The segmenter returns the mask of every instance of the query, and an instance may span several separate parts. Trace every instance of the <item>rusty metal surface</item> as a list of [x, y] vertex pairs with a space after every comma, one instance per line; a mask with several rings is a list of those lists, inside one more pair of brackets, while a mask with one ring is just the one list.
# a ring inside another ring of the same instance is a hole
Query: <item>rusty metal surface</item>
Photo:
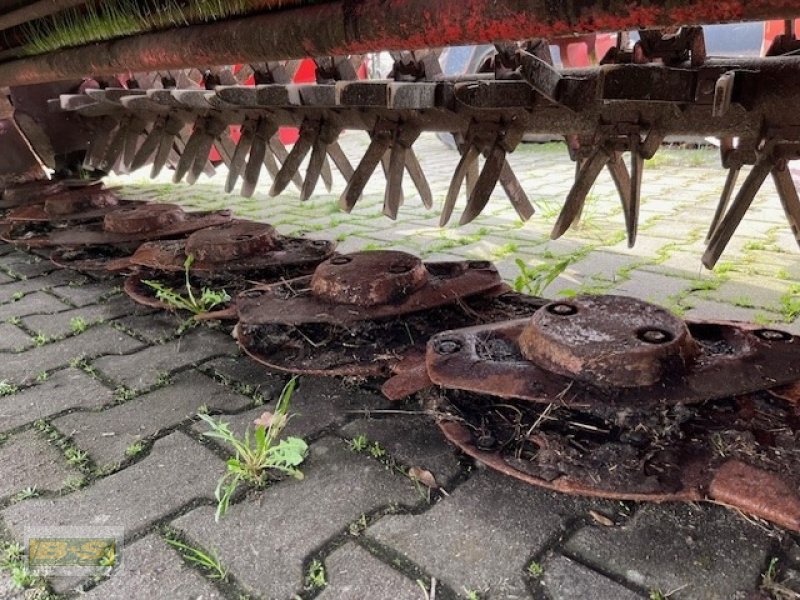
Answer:
[[105, 216], [103, 223], [95, 223], [80, 225], [54, 231], [48, 235], [22, 234], [13, 231], [0, 233], [0, 239], [33, 248], [58, 246], [71, 248], [88, 246], [125, 244], [133, 242], [181, 236], [206, 227], [222, 224], [229, 221], [231, 217], [230, 210], [188, 213], [176, 205], [147, 204], [130, 208], [124, 207]]
[[697, 0], [659, 0], [655, 2], [601, 3], [578, 0], [546, 4], [533, 0], [440, 0], [434, 3], [427, 0], [364, 0], [359, 2], [342, 1], [317, 4], [300, 8], [265, 13], [222, 22], [142, 35], [0, 64], [0, 85], [21, 85], [94, 75], [114, 75], [125, 72], [162, 71], [196, 65], [240, 64], [314, 56], [359, 54], [381, 50], [410, 50], [447, 46], [608, 31], [625, 31], [653, 27], [738, 21], [790, 18], [798, 14], [797, 6], [782, 0], [764, 0], [757, 2], [734, 0], [723, 3], [710, 3]]
[[[559, 402], [571, 407], [614, 406], [653, 407], [696, 402], [765, 389], [800, 379], [800, 338], [787, 333], [743, 323], [687, 321], [684, 329], [644, 302], [624, 297], [599, 296], [552, 303], [532, 318], [441, 333], [429, 341], [427, 356], [428, 373], [432, 381], [440, 386], [525, 400], [536, 403]], [[566, 344], [540, 332], [557, 322], [556, 331], [569, 331]], [[522, 346], [538, 349], [527, 358]], [[560, 322], [572, 320], [580, 325], [575, 328]], [[615, 315], [617, 305], [621, 307], [621, 321]], [[638, 306], [642, 314], [634, 315]]]
[[135, 243], [131, 245], [109, 246], [91, 246], [82, 248], [55, 250], [50, 255], [51, 262], [57, 266], [83, 272], [104, 273], [122, 273], [130, 271], [136, 268], [129, 260], [139, 243]]
[[658, 411], [585, 412], [567, 409], [560, 404], [539, 405], [460, 392], [435, 391], [427, 394], [427, 405], [438, 414], [437, 423], [449, 441], [464, 452], [493, 469], [536, 486], [571, 494], [632, 501], [716, 501], [795, 531], [800, 531], [800, 405], [762, 393], [691, 405], [680, 405]]
[[48, 195], [62, 192], [66, 189], [66, 185], [62, 181], [43, 179], [13, 185], [5, 187], [0, 198], [0, 209], [9, 209], [25, 205], [30, 203], [39, 202]]
[[253, 326], [270, 324], [303, 325], [312, 323], [347, 324], [393, 317], [454, 303], [459, 299], [482, 293], [495, 288], [502, 283], [496, 267], [485, 261], [423, 263], [416, 257], [399, 251], [376, 251], [334, 256], [321, 264], [310, 278], [249, 291], [238, 302], [242, 323]]
[[258, 271], [295, 269], [306, 266], [311, 267], [305, 272], [310, 272], [313, 267], [331, 256], [336, 246], [335, 242], [281, 236], [268, 224], [236, 220], [226, 224], [206, 228], [191, 234], [184, 240], [168, 240], [143, 243], [130, 259], [133, 263], [149, 270], [173, 272], [183, 271], [187, 255], [195, 257], [190, 268], [193, 273], [235, 273], [252, 272], [252, 279], [258, 279]]
[[120, 199], [114, 190], [105, 189], [99, 186], [89, 186], [84, 189], [74, 189], [50, 195], [44, 198], [44, 202], [9, 210], [5, 218], [13, 222], [25, 222], [88, 221], [100, 219], [110, 212], [115, 211], [124, 206], [132, 206], [143, 203], [137, 201]]
[[[235, 333], [238, 343], [250, 357], [269, 367], [283, 371], [313, 375], [393, 376], [385, 390], [388, 397], [399, 399], [430, 385], [424, 369], [424, 354], [426, 341], [444, 327], [456, 325], [466, 326], [477, 323], [488, 323], [532, 314], [547, 302], [542, 299], [509, 292], [501, 285], [478, 294], [451, 301], [445, 305], [419, 309], [400, 318], [385, 317], [374, 320], [349, 320], [345, 324], [316, 321], [300, 324], [264, 323], [255, 325], [242, 317], [242, 296], [237, 301], [240, 317]], [[297, 290], [302, 281], [286, 283]]]

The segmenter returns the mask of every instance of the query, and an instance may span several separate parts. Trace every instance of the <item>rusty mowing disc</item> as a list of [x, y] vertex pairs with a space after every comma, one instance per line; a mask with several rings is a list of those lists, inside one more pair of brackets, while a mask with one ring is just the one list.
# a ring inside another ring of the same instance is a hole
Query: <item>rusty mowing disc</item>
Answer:
[[11, 210], [7, 213], [5, 218], [12, 222], [69, 222], [90, 221], [102, 218], [107, 214], [117, 210], [121, 207], [134, 206], [144, 204], [140, 201], [120, 199], [113, 190], [96, 187], [88, 187], [81, 189], [74, 189], [50, 195], [41, 203], [19, 207]]
[[[426, 341], [444, 327], [463, 326], [532, 314], [545, 302], [538, 298], [508, 293], [493, 268], [485, 263], [430, 263], [424, 267], [431, 281], [438, 280], [439, 295], [428, 295], [430, 306], [415, 302], [412, 310], [402, 296], [387, 294], [397, 304], [337, 304], [330, 302], [316, 314], [306, 311], [307, 320], [300, 323], [291, 309], [295, 298], [305, 299], [310, 293], [314, 278], [305, 278], [276, 285], [266, 290], [249, 290], [236, 299], [240, 320], [234, 333], [239, 343], [250, 356], [265, 365], [288, 372], [321, 375], [386, 376], [400, 368], [405, 373], [408, 358], [423, 354]], [[417, 264], [402, 252], [383, 253], [388, 264]], [[275, 294], [282, 294], [285, 300], [280, 314], [289, 315], [288, 322], [275, 322]], [[357, 298], [375, 298], [375, 287], [360, 287], [349, 282]], [[414, 372], [412, 360], [412, 379], [418, 376], [423, 382], [411, 384], [411, 391], [431, 384], [423, 374]], [[477, 271], [472, 289], [464, 280], [457, 283], [451, 280], [474, 276], [472, 271]], [[266, 295], [272, 295], [263, 306], [256, 302]], [[366, 278], [380, 279], [379, 274], [366, 272]], [[314, 274], [329, 273], [320, 266]], [[342, 321], [334, 321], [335, 315], [346, 315]], [[449, 277], [453, 285], [448, 289], [444, 283]], [[392, 397], [403, 397], [403, 393], [393, 392]], [[411, 295], [413, 287], [408, 287], [405, 292]], [[453, 296], [453, 290], [458, 290], [459, 296]], [[262, 311], [269, 313], [260, 318]]]
[[557, 403], [576, 408], [606, 405], [640, 408], [696, 402], [766, 389], [800, 379], [800, 338], [784, 332], [742, 323], [722, 322], [685, 322], [665, 310], [642, 301], [622, 296], [595, 296], [551, 303], [531, 318], [444, 332], [431, 339], [427, 352], [427, 370], [432, 382], [443, 387], [541, 403]]
[[5, 210], [32, 204], [40, 203], [52, 195], [75, 189], [102, 189], [102, 182], [98, 181], [68, 180], [38, 180], [12, 186], [4, 189], [0, 198], [0, 210]]
[[63, 249], [56, 250], [50, 254], [50, 259], [56, 266], [83, 272], [105, 273], [122, 273], [136, 268], [130, 261], [130, 257], [139, 245], [136, 241], [131, 244], [123, 244], [116, 246], [91, 246], [83, 248]]
[[437, 414], [437, 422], [447, 439], [462, 451], [495, 470], [537, 486], [564, 493], [622, 500], [645, 501], [691, 501], [710, 500], [728, 505], [792, 530], [800, 531], [800, 403], [761, 392], [688, 405], [670, 405], [656, 411], [612, 410], [579, 411], [556, 403], [543, 405], [452, 390], [431, 389], [424, 393], [426, 402]]
[[14, 227], [6, 227], [0, 234], [0, 238], [10, 243], [21, 244], [31, 248], [59, 246], [68, 248], [101, 245], [114, 245], [180, 236], [203, 228], [222, 224], [230, 220], [231, 214], [229, 210], [220, 211], [187, 213], [180, 206], [171, 204], [144, 204], [140, 206], [121, 207], [105, 215], [102, 222], [81, 225], [58, 229], [47, 235], [34, 235], [29, 230], [22, 234]]
[[332, 255], [336, 246], [335, 242], [282, 236], [269, 224], [238, 220], [221, 225], [209, 227], [191, 234], [184, 240], [169, 240], [149, 242], [139, 247], [131, 258], [132, 263], [152, 271], [182, 272], [188, 255], [193, 257], [191, 272], [197, 274], [232, 273], [251, 273], [250, 279], [268, 282], [291, 276], [295, 277], [310, 273], [315, 266]]

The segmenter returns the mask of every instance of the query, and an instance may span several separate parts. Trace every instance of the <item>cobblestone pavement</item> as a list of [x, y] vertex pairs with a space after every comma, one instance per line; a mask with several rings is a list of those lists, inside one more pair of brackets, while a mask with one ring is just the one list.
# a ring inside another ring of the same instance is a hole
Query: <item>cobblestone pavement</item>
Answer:
[[[223, 415], [239, 433], [274, 402], [286, 379], [242, 358], [226, 329], [200, 326], [178, 336], [178, 318], [137, 308], [120, 293], [119, 283], [58, 270], [39, 257], [0, 247], [0, 538], [22, 542], [26, 526], [115, 524], [125, 528], [124, 566], [107, 579], [52, 578], [47, 584], [55, 596], [106, 599], [258, 598], [407, 599], [437, 598], [662, 599], [754, 598], [766, 572], [768, 588], [790, 587], [800, 581], [800, 538], [715, 505], [641, 505], [572, 498], [521, 485], [458, 457], [414, 402], [390, 406], [370, 383], [302, 378], [295, 394], [288, 430], [311, 444], [303, 481], [288, 480], [237, 497], [227, 516], [214, 521], [214, 490], [230, 451], [204, 437], [198, 410]], [[537, 274], [567, 267], [546, 291], [546, 296], [607, 291], [641, 297], [691, 317], [717, 317], [772, 322], [799, 332], [800, 295], [798, 251], [773, 190], [762, 194], [715, 272], [700, 270], [703, 239], [724, 178], [711, 151], [663, 150], [646, 172], [639, 244], [629, 251], [623, 238], [623, 219], [609, 178], [597, 183], [579, 229], [553, 243], [548, 235], [574, 171], [561, 145], [526, 146], [511, 159], [538, 212], [529, 224], [520, 225], [502, 195], [494, 197], [486, 214], [469, 227], [438, 229], [437, 218], [410, 196], [396, 224], [381, 216], [382, 188], [377, 178], [351, 216], [338, 213], [333, 193], [301, 204], [294, 198], [240, 200], [223, 195], [218, 180], [189, 188], [128, 178], [119, 180], [126, 195], [176, 201], [204, 208], [235, 204], [239, 215], [271, 221], [281, 232], [336, 237], [342, 250], [391, 247], [409, 250], [429, 259], [482, 258], [495, 260], [511, 283], [519, 278], [518, 258], [530, 269], [516, 284], [536, 288]], [[424, 137], [416, 147], [440, 203], [457, 159], [433, 137]], [[42, 582], [27, 582], [12, 562], [0, 571], [0, 598], [44, 597]], [[228, 575], [222, 582], [165, 541], [174, 538], [216, 556]], [[428, 497], [396, 467], [428, 468], [446, 492]], [[360, 136], [346, 135], [345, 150], [354, 158], [365, 148]], [[381, 451], [354, 451], [348, 441], [363, 435]]]

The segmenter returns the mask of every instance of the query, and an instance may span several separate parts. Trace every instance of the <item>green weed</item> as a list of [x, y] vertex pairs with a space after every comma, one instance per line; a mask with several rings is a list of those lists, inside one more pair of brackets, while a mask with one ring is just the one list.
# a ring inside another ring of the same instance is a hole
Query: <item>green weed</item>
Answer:
[[199, 297], [195, 295], [190, 279], [190, 270], [194, 260], [193, 256], [189, 255], [184, 263], [184, 269], [186, 296], [179, 292], [157, 281], [151, 280], [143, 280], [143, 283], [155, 291], [158, 300], [177, 310], [185, 310], [195, 315], [206, 313], [218, 306], [228, 302], [232, 299], [225, 290], [215, 290], [205, 287], [201, 289]]

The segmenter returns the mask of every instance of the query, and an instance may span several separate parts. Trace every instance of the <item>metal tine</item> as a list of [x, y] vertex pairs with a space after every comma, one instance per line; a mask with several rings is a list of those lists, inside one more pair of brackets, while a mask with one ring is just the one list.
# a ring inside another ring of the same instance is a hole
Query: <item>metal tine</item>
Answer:
[[424, 206], [427, 210], [433, 208], [433, 197], [431, 189], [424, 172], [412, 148], [408, 147], [406, 151], [405, 160], [405, 166], [413, 182], [419, 193]]
[[608, 161], [608, 151], [602, 146], [597, 146], [581, 166], [573, 185], [551, 233], [551, 239], [558, 239], [567, 231], [581, 212], [587, 196], [599, 174]]
[[147, 122], [139, 116], [134, 115], [131, 121], [124, 147], [123, 154], [123, 159], [122, 163], [126, 170], [130, 170], [131, 165], [139, 147], [141, 146], [140, 141], [142, 137], [147, 135]]
[[96, 167], [97, 163], [101, 160], [108, 145], [111, 135], [118, 125], [117, 121], [109, 117], [101, 117], [102, 121], [97, 134], [91, 139], [88, 151], [84, 159], [84, 167], [88, 169], [92, 169]]
[[232, 192], [245, 165], [252, 146], [257, 120], [252, 118], [247, 118], [243, 123], [240, 130], [240, 138], [237, 144], [230, 164], [225, 186], [226, 193]]
[[[269, 141], [269, 148], [271, 152], [281, 165], [287, 159], [289, 152], [280, 140], [278, 136], [274, 136]], [[299, 172], [292, 178], [292, 182], [298, 190], [302, 190], [303, 183], [303, 179]], [[270, 173], [273, 179], [276, 177], [280, 167], [278, 166], [274, 173], [271, 170]], [[269, 170], [269, 165], [266, 166]]]
[[[388, 183], [389, 175], [390, 164], [391, 154], [391, 141], [389, 145], [381, 158], [381, 164], [384, 175]], [[402, 182], [400, 188], [400, 206], [404, 205], [405, 195], [402, 189]]]
[[[474, 161], [471, 162], [466, 173], [467, 198], [471, 195], [477, 181], [480, 173], [478, 157], [476, 156]], [[460, 133], [454, 133], [453, 135], [458, 151], [463, 155], [466, 145], [464, 135]]]
[[130, 163], [131, 170], [135, 170], [144, 166], [148, 161], [155, 154], [159, 147], [161, 140], [165, 134], [164, 127], [166, 120], [166, 115], [159, 115], [152, 124], [151, 128], [144, 141], [139, 148]]
[[123, 153], [131, 118], [130, 114], [122, 119], [113, 137], [107, 147], [104, 156], [96, 166], [100, 170], [108, 172], [117, 162], [119, 158]]
[[[301, 126], [300, 135], [297, 141], [282, 163], [281, 169], [276, 176], [269, 194], [274, 197], [280, 194], [288, 185], [299, 171], [302, 161], [311, 149], [314, 141], [319, 132], [318, 127], [312, 127], [307, 122]], [[300, 188], [302, 194], [302, 182]]]
[[800, 244], [800, 200], [797, 189], [785, 160], [781, 162], [772, 169], [772, 176], [782, 205], [790, 225], [793, 234], [799, 246]]
[[351, 212], [355, 204], [361, 196], [366, 185], [391, 144], [391, 136], [387, 133], [374, 135], [366, 152], [359, 163], [341, 196], [339, 203], [341, 209], [347, 212]]
[[612, 152], [607, 162], [607, 167], [617, 189], [623, 209], [623, 213], [627, 231], [628, 247], [633, 247], [635, 235], [635, 224], [632, 220], [633, 216], [632, 205], [632, 199], [633, 179], [624, 161], [620, 152]]
[[386, 176], [387, 178], [387, 183], [384, 196], [384, 203], [383, 214], [393, 220], [396, 220], [400, 206], [403, 200], [402, 180], [405, 169], [407, 149], [405, 145], [398, 143], [394, 143], [389, 152], [389, 162]]
[[[324, 180], [325, 178], [324, 172], [326, 164], [328, 167], [328, 173], [331, 177], [330, 168], [327, 162], [326, 144], [319, 134], [313, 143], [310, 158], [303, 186], [301, 192], [301, 201], [306, 201], [313, 193], [321, 174]], [[327, 188], [330, 192], [330, 184]]]
[[632, 136], [631, 151], [631, 171], [630, 196], [628, 214], [626, 220], [628, 243], [628, 247], [632, 249], [635, 244], [638, 233], [638, 225], [641, 201], [641, 190], [645, 157], [642, 154], [640, 147], [640, 139], [638, 135]]
[[729, 169], [723, 189], [714, 215], [706, 237], [706, 243], [710, 240], [720, 223], [731, 200], [741, 168], [737, 166]]
[[505, 160], [499, 178], [500, 183], [509, 199], [511, 204], [523, 222], [527, 221], [535, 214], [535, 210], [517, 177], [514, 173], [508, 161], [509, 160]]
[[232, 140], [229, 136], [226, 130], [219, 136], [214, 139], [213, 144], [217, 150], [225, 165], [229, 168], [235, 153], [235, 146]]
[[205, 133], [206, 118], [202, 117], [195, 122], [194, 128], [184, 148], [177, 166], [176, 167], [173, 176], [173, 183], [179, 183], [194, 164], [199, 145]]
[[335, 141], [327, 146], [327, 153], [342, 175], [346, 182], [349, 182], [354, 172], [354, 170], [348, 158], [337, 141]]
[[181, 133], [185, 125], [183, 121], [169, 115], [164, 125], [164, 133], [155, 156], [151, 170], [150, 178], [156, 178], [170, 158], [174, 149], [179, 159], [173, 164], [176, 169], [180, 161], [180, 157], [181, 153], [185, 147]]
[[702, 258], [703, 265], [709, 269], [713, 269], [747, 211], [763, 183], [775, 166], [771, 156], [763, 155], [757, 161], [740, 188], [729, 209], [711, 237], [706, 250]]
[[470, 144], [463, 153], [452, 178], [441, 214], [439, 223], [440, 227], [446, 226], [451, 217], [463, 182], [472, 164], [476, 163], [480, 154], [477, 146]]
[[[194, 161], [187, 176], [187, 182], [194, 185], [201, 174], [205, 172], [209, 154], [216, 141], [221, 139], [226, 133], [228, 129], [228, 123], [219, 118], [209, 117], [206, 121], [206, 125], [203, 131], [203, 135], [198, 145]], [[228, 156], [228, 163], [230, 160], [230, 153]]]
[[484, 209], [488, 202], [492, 192], [496, 186], [506, 160], [506, 150], [499, 144], [495, 144], [492, 148], [486, 160], [476, 185], [468, 200], [467, 205], [459, 221], [459, 225], [466, 225], [473, 221]]
[[[253, 139], [240, 193], [244, 197], [250, 198], [255, 192], [263, 165], [267, 165], [268, 170], [270, 170], [270, 165], [274, 163], [274, 158], [268, 152], [268, 140], [277, 132], [277, 127], [267, 119], [261, 118], [257, 123], [253, 135]], [[267, 159], [268, 155], [272, 162], [268, 164]], [[277, 175], [277, 165], [275, 165], [275, 172]]]
[[321, 176], [327, 192], [330, 192], [332, 189], [333, 181], [333, 177], [331, 167], [329, 162], [327, 158], [327, 153], [323, 151], [323, 157], [321, 171]]

